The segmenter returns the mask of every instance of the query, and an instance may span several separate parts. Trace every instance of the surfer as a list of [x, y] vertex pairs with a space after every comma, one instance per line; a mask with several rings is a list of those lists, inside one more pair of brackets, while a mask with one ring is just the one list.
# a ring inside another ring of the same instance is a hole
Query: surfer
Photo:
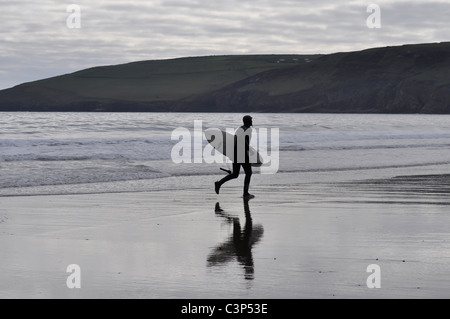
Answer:
[[222, 185], [230, 180], [238, 178], [240, 171], [242, 165], [245, 173], [244, 188], [243, 197], [249, 199], [254, 198], [254, 196], [249, 193], [249, 189], [252, 173], [252, 168], [251, 164], [249, 160], [249, 152], [251, 136], [251, 127], [253, 126], [252, 117], [248, 115], [243, 117], [243, 125], [236, 132], [234, 136], [234, 154], [233, 169], [232, 173], [228, 175], [219, 181], [215, 181], [215, 191], [218, 195]]

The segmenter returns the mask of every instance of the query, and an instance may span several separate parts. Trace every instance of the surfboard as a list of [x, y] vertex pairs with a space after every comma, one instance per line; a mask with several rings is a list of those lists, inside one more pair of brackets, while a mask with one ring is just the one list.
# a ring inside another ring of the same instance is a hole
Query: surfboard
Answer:
[[[227, 132], [217, 129], [207, 129], [204, 133], [206, 139], [211, 146], [216, 150], [227, 157], [230, 161], [234, 162], [234, 146], [235, 140], [233, 135]], [[250, 146], [249, 151], [249, 160], [252, 166], [257, 167], [262, 166], [264, 162], [262, 157], [257, 150]]]

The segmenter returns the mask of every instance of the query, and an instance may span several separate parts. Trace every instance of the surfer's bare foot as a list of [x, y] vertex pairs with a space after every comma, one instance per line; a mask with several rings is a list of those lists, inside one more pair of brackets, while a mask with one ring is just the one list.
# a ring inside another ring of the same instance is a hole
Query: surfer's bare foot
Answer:
[[219, 182], [215, 182], [215, 190], [216, 194], [219, 194], [221, 185], [220, 184]]
[[251, 194], [247, 193], [248, 194], [244, 194], [243, 197], [245, 199], [251, 199], [255, 198], [255, 196]]

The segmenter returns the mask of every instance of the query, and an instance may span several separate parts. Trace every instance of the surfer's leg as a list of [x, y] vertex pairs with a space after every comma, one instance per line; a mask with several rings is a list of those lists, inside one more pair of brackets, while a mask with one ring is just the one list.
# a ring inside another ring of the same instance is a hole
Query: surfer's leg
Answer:
[[251, 164], [243, 164], [244, 171], [245, 171], [244, 190], [244, 197], [250, 195], [249, 193], [249, 189], [252, 173], [252, 168]]
[[230, 180], [238, 178], [241, 164], [233, 164], [233, 173], [226, 176], [221, 180], [217, 182], [215, 182], [215, 190], [218, 195], [222, 185]]
[[239, 177], [240, 169], [241, 164], [233, 164], [233, 170], [232, 174], [230, 174], [226, 176], [220, 181], [219, 180], [220, 185], [221, 185], [230, 180], [235, 179]]

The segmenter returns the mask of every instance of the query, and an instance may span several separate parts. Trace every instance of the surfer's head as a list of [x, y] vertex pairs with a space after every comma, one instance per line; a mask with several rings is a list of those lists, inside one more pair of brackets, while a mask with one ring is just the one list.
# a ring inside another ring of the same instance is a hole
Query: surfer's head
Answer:
[[243, 122], [246, 127], [250, 127], [253, 126], [252, 119], [253, 118], [249, 115], [247, 115], [243, 117]]

